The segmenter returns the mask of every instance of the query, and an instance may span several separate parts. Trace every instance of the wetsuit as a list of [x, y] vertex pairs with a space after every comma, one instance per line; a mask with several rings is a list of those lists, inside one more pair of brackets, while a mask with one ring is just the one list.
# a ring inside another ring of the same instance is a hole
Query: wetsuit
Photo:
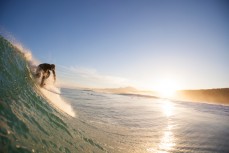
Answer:
[[42, 63], [44, 64], [40, 64], [37, 68], [36, 73], [37, 78], [38, 78], [42, 77], [40, 76], [43, 75], [42, 78], [41, 84], [40, 85], [41, 87], [45, 85], [44, 83], [45, 79], [47, 79], [50, 75], [50, 71], [52, 71], [54, 78], [54, 80], [56, 80], [55, 67], [55, 65], [53, 64]]

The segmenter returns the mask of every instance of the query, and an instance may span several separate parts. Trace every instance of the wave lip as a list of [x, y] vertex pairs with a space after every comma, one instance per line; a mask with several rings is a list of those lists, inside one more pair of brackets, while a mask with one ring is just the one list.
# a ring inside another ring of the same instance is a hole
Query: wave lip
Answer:
[[[25, 76], [25, 78], [29, 78], [31, 82], [23, 83], [26, 84], [32, 87], [34, 91], [39, 90], [42, 94], [39, 96], [46, 98], [48, 102], [50, 102], [60, 110], [64, 112], [73, 117], [76, 117], [76, 113], [73, 110], [70, 104], [69, 104], [63, 100], [60, 94], [60, 89], [55, 86], [55, 85], [51, 83], [51, 77], [50, 77], [46, 80], [47, 84], [46, 91], [44, 88], [40, 88], [38, 84], [39, 84], [40, 80], [36, 79], [33, 77], [35, 73], [36, 69], [37, 66], [39, 62], [34, 58], [33, 57], [31, 51], [27, 49], [21, 44], [15, 40], [14, 39], [11, 43], [6, 40], [2, 37], [0, 35], [1, 43], [1, 48], [3, 56], [1, 56], [1, 62], [5, 63], [1, 64], [2, 68], [1, 69], [5, 72], [3, 73], [8, 72], [11, 77], [7, 76], [9, 77], [3, 79], [2, 80], [0, 76], [0, 83], [5, 83], [12, 89], [11, 85], [6, 83], [7, 80], [8, 81], [14, 81], [15, 85], [19, 86], [19, 81], [15, 80], [15, 78], [20, 78]], [[21, 61], [20, 63], [19, 60], [22, 60], [24, 65], [23, 66]], [[13, 56], [14, 62], [12, 61], [12, 57], [10, 56]], [[20, 82], [24, 81], [26, 80], [20, 80]], [[2, 58], [5, 57], [4, 59]]]
[[[40, 87], [37, 81], [33, 76], [33, 69], [35, 65], [33, 62], [33, 58], [23, 50], [21, 50], [12, 43], [7, 40], [0, 35], [0, 152], [7, 152], [11, 153], [18, 152], [56, 152], [54, 153], [63, 152], [105, 152], [105, 151], [91, 143], [84, 140], [78, 129], [74, 123], [78, 122], [78, 118], [74, 118], [76, 115], [71, 106], [63, 99], [59, 88], [49, 85], [52, 87], [45, 89]], [[82, 134], [89, 139], [95, 141], [85, 134]]]

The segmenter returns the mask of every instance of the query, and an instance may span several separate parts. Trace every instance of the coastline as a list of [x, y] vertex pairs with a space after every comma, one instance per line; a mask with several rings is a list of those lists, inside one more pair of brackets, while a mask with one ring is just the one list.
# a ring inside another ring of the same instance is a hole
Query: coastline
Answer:
[[180, 90], [176, 91], [174, 95], [171, 97], [160, 97], [158, 93], [154, 91], [143, 91], [136, 89], [132, 87], [125, 87], [123, 88], [117, 88], [97, 89], [92, 89], [93, 91], [98, 92], [115, 94], [128, 96], [132, 96], [150, 98], [164, 98], [173, 100], [178, 101], [182, 101], [202, 103], [212, 104], [216, 104], [229, 106], [229, 88], [206, 89], [192, 90]]

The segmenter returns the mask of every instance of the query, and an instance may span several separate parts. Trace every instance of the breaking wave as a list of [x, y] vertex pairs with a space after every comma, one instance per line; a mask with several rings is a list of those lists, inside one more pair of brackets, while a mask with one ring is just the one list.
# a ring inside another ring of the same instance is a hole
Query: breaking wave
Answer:
[[35, 63], [30, 52], [25, 51], [19, 46], [13, 44], [1, 36], [0, 37], [0, 152], [51, 152], [55, 153], [58, 152], [90, 152], [90, 150], [97, 152], [105, 151], [91, 144], [92, 140], [84, 135], [73, 123], [76, 118], [76, 113], [72, 108], [61, 96], [60, 89], [52, 85], [47, 86], [46, 89], [41, 89], [33, 75], [33, 67]]

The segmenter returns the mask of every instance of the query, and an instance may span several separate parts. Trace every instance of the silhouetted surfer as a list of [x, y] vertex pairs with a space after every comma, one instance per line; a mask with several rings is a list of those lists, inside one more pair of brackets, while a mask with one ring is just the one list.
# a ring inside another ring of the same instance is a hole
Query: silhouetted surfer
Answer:
[[54, 79], [54, 81], [56, 80], [55, 67], [55, 65], [54, 64], [50, 64], [44, 63], [39, 65], [38, 66], [36, 72], [36, 77], [39, 78], [41, 77], [41, 73], [42, 75], [42, 80], [40, 85], [42, 88], [45, 84], [44, 83], [45, 79], [47, 79], [50, 75], [50, 71], [52, 71]]

